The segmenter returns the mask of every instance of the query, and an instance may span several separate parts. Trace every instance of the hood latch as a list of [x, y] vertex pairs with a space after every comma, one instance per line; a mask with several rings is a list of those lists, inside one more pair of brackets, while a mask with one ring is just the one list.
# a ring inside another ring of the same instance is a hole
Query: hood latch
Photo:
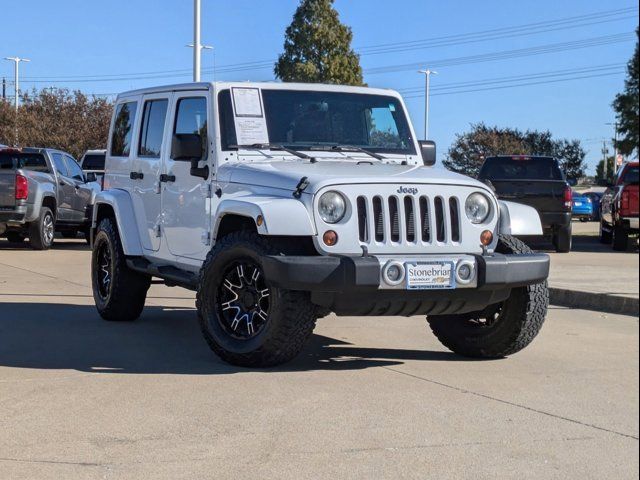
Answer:
[[308, 177], [304, 176], [306, 177], [302, 177], [293, 193], [293, 197], [299, 199], [304, 191], [309, 185]]

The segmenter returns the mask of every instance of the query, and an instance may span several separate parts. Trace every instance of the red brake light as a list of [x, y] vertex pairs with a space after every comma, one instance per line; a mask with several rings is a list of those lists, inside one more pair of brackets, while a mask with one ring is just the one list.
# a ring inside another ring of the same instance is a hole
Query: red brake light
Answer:
[[567, 210], [572, 210], [573, 201], [572, 196], [572, 190], [571, 188], [567, 186], [564, 191], [564, 205]]
[[625, 210], [626, 211], [630, 209], [630, 192], [627, 190], [623, 190], [621, 196], [621, 210]]
[[28, 181], [26, 177], [17, 173], [15, 183], [15, 200], [26, 200], [28, 197]]

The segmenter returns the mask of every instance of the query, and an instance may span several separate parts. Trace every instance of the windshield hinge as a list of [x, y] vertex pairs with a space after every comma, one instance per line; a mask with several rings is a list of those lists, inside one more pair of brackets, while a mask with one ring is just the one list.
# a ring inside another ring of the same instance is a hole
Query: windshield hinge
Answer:
[[293, 197], [296, 198], [300, 198], [303, 192], [309, 185], [308, 177], [304, 176], [306, 177], [302, 177], [293, 193]]

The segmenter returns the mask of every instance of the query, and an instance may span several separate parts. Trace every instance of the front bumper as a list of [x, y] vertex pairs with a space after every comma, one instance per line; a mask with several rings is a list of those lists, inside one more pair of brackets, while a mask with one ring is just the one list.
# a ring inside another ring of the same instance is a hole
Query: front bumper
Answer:
[[[275, 286], [291, 290], [341, 293], [346, 292], [374, 292], [380, 290], [392, 290], [396, 292], [407, 292], [385, 284], [380, 273], [385, 262], [373, 256], [364, 257], [332, 256], [268, 256], [263, 258], [263, 265], [265, 276]], [[542, 282], [547, 279], [549, 273], [550, 259], [548, 255], [537, 253], [517, 255], [494, 254], [483, 256], [475, 255], [476, 269], [476, 280], [474, 290], [483, 290], [508, 289]], [[469, 292], [470, 288], [457, 288], [446, 291], [464, 295]], [[427, 296], [435, 290], [419, 290]], [[433, 259], [426, 256], [420, 260], [428, 261]], [[396, 259], [401, 262], [405, 259]]]

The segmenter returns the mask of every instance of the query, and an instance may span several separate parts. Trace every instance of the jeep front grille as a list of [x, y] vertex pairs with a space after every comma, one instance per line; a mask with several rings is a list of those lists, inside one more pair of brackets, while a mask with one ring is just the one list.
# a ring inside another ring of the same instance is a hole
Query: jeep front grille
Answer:
[[439, 195], [434, 198], [426, 196], [386, 196], [376, 195], [372, 197], [358, 196], [356, 203], [358, 223], [359, 240], [364, 244], [381, 243], [411, 244], [454, 243], [462, 242], [461, 235], [460, 216], [458, 199], [454, 197], [445, 198]]

